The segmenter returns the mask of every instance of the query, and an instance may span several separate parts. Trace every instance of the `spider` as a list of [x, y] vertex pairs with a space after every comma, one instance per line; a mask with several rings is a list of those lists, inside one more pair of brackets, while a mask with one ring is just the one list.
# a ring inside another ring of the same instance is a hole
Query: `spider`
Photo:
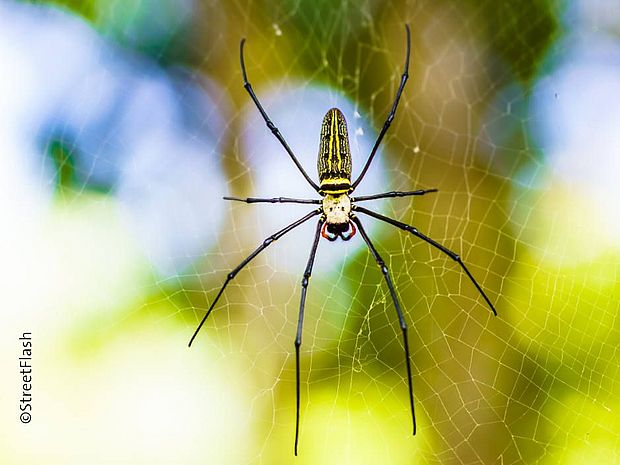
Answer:
[[269, 245], [297, 227], [314, 217], [319, 216], [310, 253], [301, 283], [301, 297], [295, 342], [296, 370], [296, 417], [294, 451], [296, 456], [298, 451], [300, 414], [300, 352], [306, 295], [319, 242], [321, 236], [329, 241], [341, 240], [349, 241], [358, 231], [383, 274], [396, 311], [403, 337], [407, 374], [409, 399], [414, 436], [416, 432], [416, 423], [409, 348], [407, 334], [407, 326], [388, 268], [365, 230], [357, 212], [387, 223], [411, 234], [434, 247], [458, 263], [489, 306], [493, 314], [498, 316], [494, 306], [461, 259], [459, 255], [424, 234], [414, 227], [357, 205], [358, 202], [376, 199], [422, 195], [438, 191], [434, 189], [408, 191], [394, 191], [365, 196], [354, 197], [350, 196], [365, 176], [380, 145], [394, 118], [404, 88], [409, 76], [408, 72], [410, 53], [410, 27], [406, 24], [406, 56], [403, 73], [390, 111], [362, 170], [356, 180], [351, 183], [351, 156], [346, 121], [341, 111], [336, 108], [329, 109], [323, 119], [321, 128], [318, 159], [319, 185], [315, 183], [305, 171], [279, 130], [266, 113], [248, 80], [244, 59], [244, 38], [240, 43], [240, 62], [244, 87], [253, 101], [269, 129], [278, 140], [305, 179], [323, 199], [302, 199], [282, 197], [272, 198], [249, 198], [225, 197], [223, 199], [248, 203], [281, 203], [314, 204], [319, 207], [270, 236], [236, 267], [230, 272], [190, 340], [190, 346], [217, 303], [227, 286], [244, 267]]

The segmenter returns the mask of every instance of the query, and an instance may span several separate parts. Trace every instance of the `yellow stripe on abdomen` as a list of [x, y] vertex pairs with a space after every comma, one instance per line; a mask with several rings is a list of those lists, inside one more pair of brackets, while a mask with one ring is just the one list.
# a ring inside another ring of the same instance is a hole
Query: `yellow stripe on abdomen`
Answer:
[[319, 152], [317, 165], [318, 169], [321, 188], [321, 192], [338, 193], [348, 192], [350, 188], [351, 168], [351, 160], [346, 122], [344, 116], [340, 110], [336, 108], [332, 108], [325, 114], [322, 125]]

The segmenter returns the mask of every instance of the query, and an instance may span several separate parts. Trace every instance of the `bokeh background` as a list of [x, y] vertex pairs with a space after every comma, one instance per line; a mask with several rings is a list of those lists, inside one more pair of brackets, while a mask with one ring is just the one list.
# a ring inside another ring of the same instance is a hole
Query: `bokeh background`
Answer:
[[[2, 390], [0, 397], [0, 462], [8, 464], [303, 464], [543, 464], [620, 463], [620, 326], [620, 8], [615, 0], [439, 1], [104, 0], [15, 2], [0, 2], [0, 254], [3, 273], [0, 281]], [[307, 223], [265, 250], [232, 283], [190, 350], [186, 344], [227, 274], [267, 236], [307, 212], [303, 206], [232, 204], [221, 196], [313, 196], [266, 127], [242, 86], [238, 51], [240, 37], [247, 37], [246, 62], [255, 90], [310, 174], [314, 177], [320, 121], [327, 108], [340, 106], [348, 120], [356, 176], [390, 108], [405, 58], [405, 21], [412, 29], [411, 76], [392, 127], [359, 193], [438, 187], [437, 195], [374, 202], [372, 208], [415, 226], [460, 254], [495, 303], [499, 314], [495, 319], [457, 264], [402, 232], [367, 218], [367, 228], [391, 269], [408, 320], [419, 434], [412, 438], [402, 343], [396, 315], [381, 275], [359, 236], [349, 243], [321, 241], [309, 293], [302, 349], [302, 407], [300, 457], [293, 458], [295, 381], [294, 339], [302, 274], [315, 225]], [[31, 424], [20, 424], [19, 335], [33, 332], [33, 408]]]

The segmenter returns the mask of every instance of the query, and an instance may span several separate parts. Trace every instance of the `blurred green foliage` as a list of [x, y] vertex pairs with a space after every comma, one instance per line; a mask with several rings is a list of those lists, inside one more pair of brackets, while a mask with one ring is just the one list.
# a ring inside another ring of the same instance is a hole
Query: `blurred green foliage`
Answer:
[[473, 16], [481, 20], [482, 30], [484, 34], [484, 41], [499, 58], [508, 64], [515, 76], [526, 84], [531, 84], [551, 44], [559, 38], [561, 32], [559, 15], [561, 14], [563, 2], [559, 0], [526, 0], [504, 1], [486, 1], [482, 2], [473, 0], [466, 2], [473, 11]]

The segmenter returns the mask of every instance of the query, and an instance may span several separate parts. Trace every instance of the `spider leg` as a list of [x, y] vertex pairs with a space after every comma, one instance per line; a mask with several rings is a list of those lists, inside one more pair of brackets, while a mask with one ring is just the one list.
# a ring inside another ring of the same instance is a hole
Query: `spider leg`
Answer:
[[358, 206], [353, 206], [355, 210], [368, 215], [385, 222], [410, 233], [428, 243], [450, 257], [460, 265], [489, 306], [494, 315], [497, 316], [496, 309], [481, 287], [470, 272], [461, 259], [459, 255], [420, 232], [414, 227], [388, 217]]
[[393, 191], [389, 192], [357, 197], [351, 197], [351, 202], [357, 202], [371, 200], [386, 198], [400, 197], [415, 196], [420, 196], [425, 194], [430, 193], [438, 192], [438, 189], [435, 188], [431, 189], [424, 189], [412, 191]]
[[273, 134], [279, 141], [308, 183], [313, 187], [315, 191], [319, 192], [319, 186], [311, 179], [302, 166], [287, 143], [279, 130], [270, 119], [253, 90], [252, 86], [248, 80], [244, 60], [244, 47], [245, 39], [242, 39], [240, 43], [240, 61], [243, 78], [243, 83], [244, 87], [254, 102], [266, 124]]
[[300, 199], [283, 197], [271, 198], [242, 198], [226, 196], [222, 199], [226, 200], [244, 202], [249, 204], [252, 203], [286, 203], [309, 204], [320, 204], [323, 202], [318, 199]]
[[355, 215], [351, 215], [351, 219], [357, 226], [360, 234], [366, 243], [377, 264], [382, 272], [388, 287], [398, 316], [399, 322], [403, 335], [407, 372], [410, 404], [413, 424], [413, 435], [416, 435], [416, 423], [412, 382], [411, 368], [410, 361], [410, 354], [407, 335], [407, 326], [390, 276], [389, 271], [385, 263], [368, 236], [359, 219]]
[[190, 340], [188, 346], [191, 347], [192, 343], [215, 306], [229, 283], [249, 262], [273, 242], [311, 218], [321, 213], [322, 209], [320, 208], [313, 211], [282, 229], [265, 239], [261, 245], [257, 248], [234, 269], [228, 273], [226, 280], [220, 289], [215, 299], [202, 319]]
[[361, 174], [359, 176], [351, 186], [351, 191], [353, 191], [361, 181], [365, 175], [375, 155], [382, 140], [390, 126], [393, 120], [404, 88], [409, 76], [408, 72], [410, 53], [410, 29], [408, 24], [406, 24], [407, 49], [404, 69], [398, 89], [390, 112], [373, 147], [368, 159], [362, 170]]
[[302, 338], [302, 332], [306, 295], [307, 289], [311, 275], [315, 257], [320, 237], [322, 224], [326, 221], [324, 217], [321, 217], [318, 222], [313, 243], [305, 271], [301, 282], [302, 286], [300, 306], [297, 330], [295, 342], [296, 360], [296, 423], [294, 451], [297, 457], [298, 440], [299, 436], [300, 402], [300, 349]]

